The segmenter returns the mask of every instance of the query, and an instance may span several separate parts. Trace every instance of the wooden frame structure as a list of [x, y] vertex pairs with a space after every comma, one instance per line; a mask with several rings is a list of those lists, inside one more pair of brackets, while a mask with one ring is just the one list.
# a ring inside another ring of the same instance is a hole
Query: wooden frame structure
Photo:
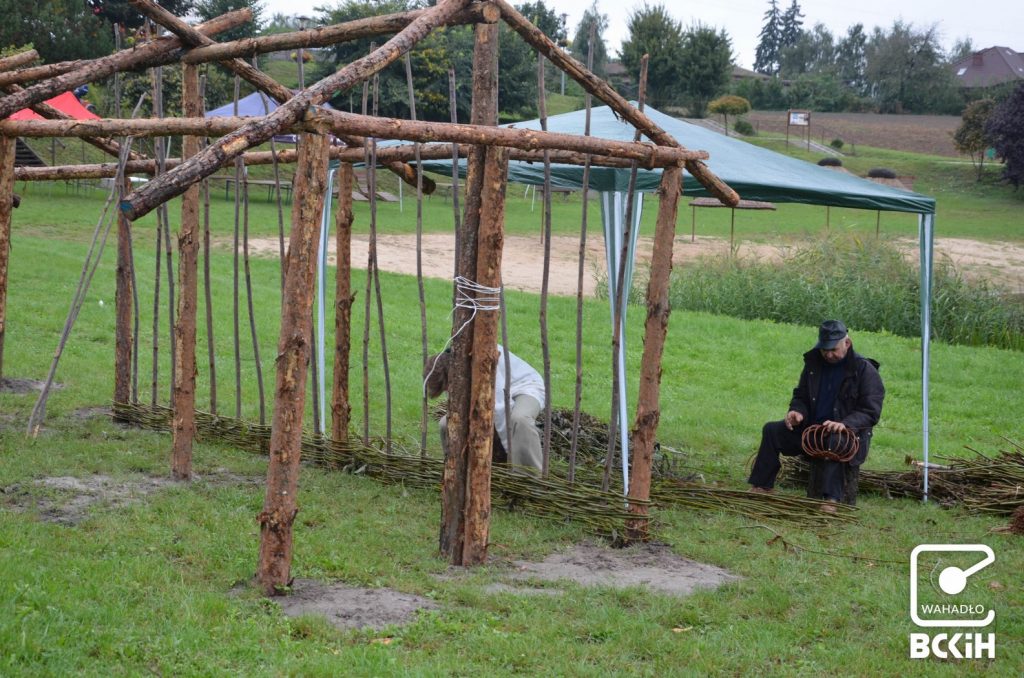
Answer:
[[[458, 226], [456, 274], [488, 287], [499, 288], [504, 227], [505, 167], [510, 159], [632, 167], [664, 167], [647, 303], [648, 308], [634, 440], [630, 538], [645, 539], [652, 456], [659, 415], [661, 360], [669, 314], [667, 293], [683, 168], [725, 204], [735, 205], [740, 198], [701, 162], [708, 154], [687, 149], [561, 49], [504, 0], [442, 0], [426, 9], [280, 35], [216, 44], [213, 35], [251, 19], [248, 10], [238, 10], [193, 27], [148, 0], [130, 0], [135, 8], [173, 34], [97, 60], [29, 67], [31, 52], [0, 61], [0, 119], [29, 106], [48, 120], [0, 123], [0, 357], [2, 353], [12, 181], [120, 176], [141, 171], [154, 177], [140, 188], [125, 182], [118, 217], [117, 315], [114, 399], [126, 402], [131, 360], [131, 223], [175, 197], [182, 196], [173, 387], [173, 476], [190, 478], [195, 406], [199, 182], [237, 159], [249, 164], [293, 162], [297, 165], [289, 249], [285, 269], [272, 430], [257, 580], [266, 595], [279, 594], [290, 581], [292, 538], [310, 339], [312, 282], [329, 158], [342, 161], [337, 215], [336, 356], [331, 405], [333, 437], [349, 435], [348, 329], [352, 300], [349, 253], [352, 218], [352, 163], [365, 161], [364, 138], [402, 139], [427, 145], [374, 150], [374, 160], [428, 194], [434, 186], [407, 162], [415, 159], [469, 157], [464, 217]], [[454, 564], [469, 565], [485, 562], [489, 527], [491, 441], [498, 315], [481, 311], [454, 340], [449, 395], [450, 453], [444, 471], [440, 549]], [[472, 124], [432, 123], [328, 111], [319, 106], [334, 94], [364, 82], [401, 57], [436, 27], [475, 24]], [[521, 38], [631, 124], [655, 143], [635, 143], [497, 127], [497, 20], [504, 20]], [[53, 95], [115, 72], [174, 63], [185, 64], [182, 119], [71, 121], [42, 103]], [[387, 33], [395, 34], [370, 53], [295, 94], [239, 58], [265, 52], [315, 46]], [[202, 119], [195, 65], [214, 62], [226, 67], [280, 103], [276, 111], [258, 118]], [[118, 158], [118, 163], [39, 168], [14, 168], [10, 150], [16, 136], [78, 136]], [[125, 152], [112, 136], [184, 135], [183, 159], [166, 162], [167, 172], [156, 174], [158, 161]], [[283, 132], [300, 134], [299, 150], [267, 153], [249, 150]], [[456, 309], [454, 326], [470, 320], [465, 309]], [[346, 147], [329, 147], [328, 133], [343, 139]], [[201, 148], [200, 137], [220, 137]]]

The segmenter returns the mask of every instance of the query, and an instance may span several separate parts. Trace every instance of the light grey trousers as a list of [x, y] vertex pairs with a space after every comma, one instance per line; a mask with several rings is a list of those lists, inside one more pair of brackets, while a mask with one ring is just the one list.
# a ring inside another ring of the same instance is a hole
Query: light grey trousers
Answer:
[[[515, 466], [531, 467], [538, 470], [542, 468], [543, 455], [539, 431], [535, 420], [541, 409], [540, 403], [533, 396], [521, 395], [513, 398], [511, 413], [511, 450], [507, 450], [509, 463]], [[449, 451], [448, 444], [447, 417], [442, 417], [439, 424], [443, 449], [446, 457]]]

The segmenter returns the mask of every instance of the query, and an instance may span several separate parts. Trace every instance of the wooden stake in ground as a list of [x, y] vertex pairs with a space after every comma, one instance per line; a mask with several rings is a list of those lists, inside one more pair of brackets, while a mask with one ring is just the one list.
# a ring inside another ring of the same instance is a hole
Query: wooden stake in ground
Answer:
[[296, 498], [304, 414], [306, 378], [311, 352], [312, 300], [315, 272], [315, 264], [327, 179], [329, 139], [325, 136], [308, 134], [299, 138], [299, 158], [294, 180], [295, 187], [287, 271], [282, 306], [269, 462], [264, 507], [258, 518], [262, 530], [256, 581], [266, 596], [280, 595], [289, 584], [293, 545], [292, 527], [297, 510]]
[[354, 169], [351, 163], [342, 163], [337, 171], [338, 195], [338, 205], [336, 217], [336, 283], [335, 306], [335, 350], [331, 408], [332, 416], [332, 439], [339, 441], [347, 440], [350, 426], [351, 408], [349, 389], [349, 374], [351, 342], [351, 311], [354, 300], [351, 284], [351, 239], [354, 216], [352, 204], [352, 195], [354, 180]]
[[[474, 324], [470, 408], [466, 478], [465, 518], [462, 566], [481, 565], [486, 562], [491, 506], [491, 464], [494, 433], [495, 383], [497, 359], [498, 310], [478, 311]], [[476, 273], [476, 282], [482, 286], [498, 289], [501, 285], [501, 264], [504, 235], [504, 218], [508, 153], [506, 149], [492, 148], [487, 151], [483, 184]]]
[[[472, 310], [464, 303], [456, 306], [453, 316], [453, 331], [461, 330], [451, 343], [452, 358], [448, 381], [449, 407], [447, 417], [448, 449], [442, 481], [442, 518], [439, 543], [441, 553], [456, 565], [463, 563], [464, 532], [471, 383], [473, 333]], [[475, 32], [473, 94], [470, 123], [482, 125], [497, 125], [497, 62], [498, 32], [496, 26], [476, 25]], [[476, 145], [468, 155], [465, 214], [456, 239], [459, 245], [456, 275], [471, 281], [475, 279], [477, 267], [477, 243], [481, 214], [486, 147]]]
[[[191, 479], [192, 445], [195, 433], [196, 333], [198, 285], [199, 221], [200, 185], [194, 183], [182, 196], [180, 229], [178, 237], [179, 260], [177, 317], [174, 327], [176, 351], [174, 357], [172, 445], [172, 477], [178, 480]], [[182, 80], [183, 114], [187, 116], [201, 116], [203, 107], [199, 91], [198, 66], [184, 65]], [[188, 136], [183, 139], [183, 157], [187, 158], [199, 152], [201, 141], [198, 137]]]
[[647, 294], [647, 309], [636, 420], [633, 428], [631, 444], [633, 455], [629, 489], [630, 511], [638, 517], [627, 525], [627, 539], [646, 540], [648, 533], [648, 501], [650, 493], [652, 460], [656, 433], [660, 417], [659, 399], [662, 358], [670, 312], [668, 293], [672, 262], [672, 253], [682, 176], [682, 169], [677, 167], [664, 169], [658, 192], [659, 203]]
[[[133, 332], [134, 302], [134, 283], [131, 224], [123, 215], [118, 213], [118, 227], [115, 302], [116, 317], [115, 330], [115, 374], [114, 403], [132, 403], [132, 369], [134, 349]], [[121, 186], [120, 198], [131, 191], [130, 180], [124, 176]], [[120, 420], [115, 412], [114, 420]]]
[[16, 142], [15, 138], [0, 135], [0, 380], [3, 376], [3, 354], [6, 324], [6, 304], [8, 281], [8, 271], [13, 203], [14, 169]]

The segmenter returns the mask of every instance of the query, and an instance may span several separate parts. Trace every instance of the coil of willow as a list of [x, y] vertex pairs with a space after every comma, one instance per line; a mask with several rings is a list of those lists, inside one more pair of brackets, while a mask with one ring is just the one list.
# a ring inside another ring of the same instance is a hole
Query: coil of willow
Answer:
[[813, 458], [825, 459], [844, 463], [850, 461], [857, 455], [860, 445], [859, 437], [851, 429], [845, 428], [838, 432], [830, 431], [820, 424], [814, 424], [807, 427], [801, 435], [801, 446], [804, 453]]

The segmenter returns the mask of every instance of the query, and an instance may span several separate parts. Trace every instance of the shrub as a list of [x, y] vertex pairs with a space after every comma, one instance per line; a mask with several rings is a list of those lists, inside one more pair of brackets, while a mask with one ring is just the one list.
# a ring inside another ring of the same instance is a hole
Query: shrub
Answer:
[[754, 136], [756, 132], [753, 126], [749, 121], [742, 119], [737, 119], [733, 127], [738, 134], [745, 136]]
[[[908, 337], [920, 336], [920, 290], [918, 269], [897, 247], [883, 240], [864, 241], [853, 237], [832, 237], [808, 244], [784, 256], [782, 263], [745, 263], [732, 258], [710, 259], [673, 271], [670, 296], [671, 308], [714, 313], [748, 319], [769, 319], [777, 322], [816, 325], [824, 318], [839, 317], [858, 330], [885, 331]], [[935, 262], [932, 301], [932, 337], [951, 344], [989, 345], [1024, 351], [1024, 305], [984, 282], [967, 281], [947, 262]]]
[[839, 158], [828, 156], [820, 159], [817, 163], [817, 165], [827, 167], [842, 167], [842, 162]]
[[874, 178], [897, 179], [897, 174], [893, 170], [885, 168], [873, 168], [868, 170], [867, 177]]
[[839, 138], [833, 138], [829, 145], [833, 148], [837, 150], [841, 150], [844, 146], [844, 141]]

